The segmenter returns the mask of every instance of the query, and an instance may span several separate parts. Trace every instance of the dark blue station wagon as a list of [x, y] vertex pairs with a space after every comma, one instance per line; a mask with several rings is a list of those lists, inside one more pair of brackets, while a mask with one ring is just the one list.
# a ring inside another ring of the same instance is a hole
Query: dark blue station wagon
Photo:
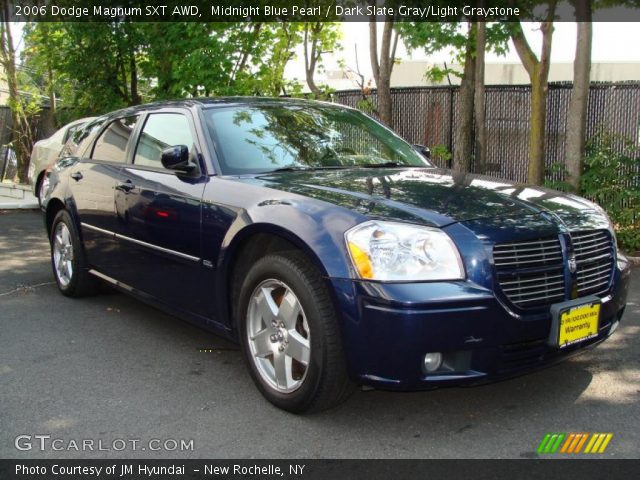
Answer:
[[425, 150], [410, 145], [368, 116], [346, 107], [301, 100], [230, 98], [160, 103], [127, 109], [97, 118], [73, 136], [53, 172], [43, 204], [55, 278], [62, 294], [75, 297], [91, 293], [102, 280], [140, 299], [240, 343], [251, 374], [259, 390], [273, 405], [297, 413], [336, 406], [356, 385], [395, 390], [417, 390], [449, 385], [471, 385], [516, 375], [560, 360], [605, 340], [616, 329], [624, 311], [629, 278], [629, 262], [618, 252], [611, 222], [599, 207], [584, 199], [550, 190], [436, 168], [429, 163]]

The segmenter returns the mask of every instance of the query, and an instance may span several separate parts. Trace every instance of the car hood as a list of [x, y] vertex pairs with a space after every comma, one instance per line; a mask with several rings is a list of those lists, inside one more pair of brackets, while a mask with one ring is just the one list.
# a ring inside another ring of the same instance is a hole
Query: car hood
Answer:
[[457, 173], [450, 170], [431, 168], [381, 168], [371, 169], [356, 168], [352, 169], [281, 172], [259, 175], [247, 180], [260, 183], [265, 187], [307, 196], [359, 211], [371, 217], [405, 220], [420, 220], [436, 226], [444, 226], [451, 223], [490, 218], [508, 218], [546, 214], [565, 223], [582, 225], [586, 222], [602, 227], [603, 217], [591, 202], [576, 196], [544, 188], [525, 185], [481, 175]]

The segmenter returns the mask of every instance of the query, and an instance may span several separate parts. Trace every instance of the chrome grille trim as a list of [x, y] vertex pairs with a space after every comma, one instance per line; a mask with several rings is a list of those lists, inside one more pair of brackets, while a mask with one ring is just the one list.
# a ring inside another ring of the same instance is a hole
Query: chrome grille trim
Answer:
[[503, 294], [515, 305], [521, 308], [532, 308], [545, 306], [564, 299], [565, 295], [564, 272], [561, 245], [558, 237], [547, 237], [536, 240], [528, 240], [521, 242], [495, 245], [493, 250], [494, 262], [498, 276], [498, 283]]
[[[559, 237], [546, 237], [535, 240], [528, 240], [521, 242], [494, 245], [493, 254], [499, 288], [511, 303], [520, 308], [542, 308], [566, 299], [565, 290], [565, 266]], [[572, 247], [575, 254], [577, 269], [575, 275], [578, 298], [590, 295], [604, 295], [609, 290], [612, 279], [615, 256], [615, 249], [612, 235], [606, 230], [570, 231]]]
[[615, 254], [612, 235], [606, 230], [586, 231], [571, 232], [572, 243], [576, 254], [577, 271], [576, 275], [577, 281], [578, 296], [593, 295], [600, 295], [606, 293], [609, 289], [612, 277]]

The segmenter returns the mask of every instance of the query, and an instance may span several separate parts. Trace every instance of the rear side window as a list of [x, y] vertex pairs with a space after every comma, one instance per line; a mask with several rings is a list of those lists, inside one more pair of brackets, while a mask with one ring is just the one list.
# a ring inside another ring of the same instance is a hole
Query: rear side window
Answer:
[[81, 156], [88, 148], [95, 137], [95, 134], [105, 122], [105, 118], [101, 118], [92, 121], [76, 130], [70, 138], [65, 144], [61, 153], [61, 156]]
[[83, 124], [78, 124], [72, 126], [68, 128], [64, 135], [62, 143], [66, 143], [77, 130], [81, 128]]
[[161, 151], [172, 146], [183, 145], [187, 146], [190, 151], [193, 147], [194, 141], [187, 118], [183, 114], [175, 113], [160, 113], [156, 114], [151, 114], [146, 121], [139, 139], [134, 160], [134, 164], [139, 165], [163, 168], [161, 162]]
[[99, 137], [96, 142], [93, 150], [92, 159], [122, 163], [126, 162], [126, 151], [127, 145], [137, 122], [138, 116], [131, 116], [114, 120]]

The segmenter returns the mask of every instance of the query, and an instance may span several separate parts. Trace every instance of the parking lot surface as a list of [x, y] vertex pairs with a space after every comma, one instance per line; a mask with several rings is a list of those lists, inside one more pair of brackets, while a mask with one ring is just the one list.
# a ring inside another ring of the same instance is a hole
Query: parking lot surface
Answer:
[[[343, 405], [333, 410], [310, 416], [296, 416], [276, 409], [261, 397], [251, 380], [236, 346], [127, 296], [109, 292], [87, 299], [70, 299], [60, 295], [52, 279], [48, 246], [39, 212], [0, 212], [0, 458], [461, 458], [535, 458], [537, 446], [547, 432], [611, 432], [614, 436], [605, 453], [598, 456], [609, 458], [640, 458], [640, 433], [637, 428], [640, 415], [640, 268], [634, 269], [628, 307], [618, 332], [602, 345], [555, 367], [499, 383], [473, 388], [453, 388], [421, 393], [357, 392]], [[50, 439], [38, 440], [35, 435], [49, 435]], [[181, 440], [188, 450], [180, 450]]]

